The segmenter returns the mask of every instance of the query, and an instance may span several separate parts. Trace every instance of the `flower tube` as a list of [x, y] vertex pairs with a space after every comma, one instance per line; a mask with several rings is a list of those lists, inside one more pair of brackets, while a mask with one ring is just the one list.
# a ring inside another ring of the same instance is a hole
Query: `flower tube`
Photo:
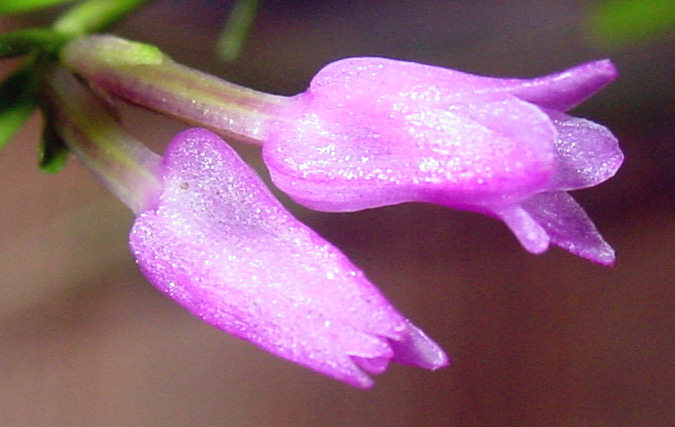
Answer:
[[400, 314], [368, 280], [341, 252], [294, 218], [278, 202], [251, 168], [218, 136], [204, 129], [191, 129], [175, 135], [161, 159], [120, 128], [103, 103], [65, 71], [60, 69], [47, 82], [51, 110], [57, 117], [57, 131], [69, 146], [99, 178], [137, 214], [130, 236], [130, 248], [141, 270], [153, 285], [206, 322], [275, 354], [357, 387], [372, 386], [371, 374], [383, 373], [390, 361], [435, 369], [448, 364], [445, 353], [418, 328]]
[[211, 129], [226, 137], [253, 144], [262, 145], [271, 127], [279, 117], [274, 114], [279, 105], [288, 102], [287, 97], [268, 94], [234, 84], [175, 62], [154, 46], [109, 35], [91, 35], [75, 39], [67, 44], [61, 52], [61, 61], [68, 67], [94, 87], [129, 102], [157, 112], [175, 117], [191, 125], [197, 125]]

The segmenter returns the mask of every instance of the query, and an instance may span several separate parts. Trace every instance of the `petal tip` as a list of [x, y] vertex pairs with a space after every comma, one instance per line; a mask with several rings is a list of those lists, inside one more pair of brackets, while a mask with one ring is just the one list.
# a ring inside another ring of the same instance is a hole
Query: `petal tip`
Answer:
[[394, 356], [392, 360], [398, 363], [417, 366], [433, 371], [449, 365], [450, 363], [449, 358], [439, 346], [420, 329], [407, 320], [408, 326], [408, 334], [400, 341], [391, 341], [391, 345], [394, 351]]
[[598, 250], [593, 253], [586, 256], [589, 260], [606, 267], [614, 267], [616, 260], [615, 251], [607, 243], [603, 241], [604, 244], [602, 248]]
[[619, 77], [619, 73], [618, 69], [614, 63], [609, 59], [604, 59], [597, 61], [597, 67], [602, 70], [603, 70], [605, 75], [612, 81]]
[[598, 90], [619, 77], [619, 73], [615, 64], [608, 58], [592, 61], [573, 67], [563, 72], [572, 75], [577, 76], [582, 80], [591, 81], [595, 82], [596, 87], [594, 91]]

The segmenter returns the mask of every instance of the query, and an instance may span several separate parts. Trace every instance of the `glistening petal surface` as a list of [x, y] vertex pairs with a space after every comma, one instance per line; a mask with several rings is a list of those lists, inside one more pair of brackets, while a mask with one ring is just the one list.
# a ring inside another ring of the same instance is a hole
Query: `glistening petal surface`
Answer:
[[[263, 147], [263, 156], [275, 184], [298, 202], [313, 209], [340, 212], [417, 201], [432, 203], [494, 215], [503, 220], [527, 250], [533, 253], [542, 253], [552, 243], [602, 264], [611, 264], [614, 255], [581, 208], [564, 191], [597, 185], [615, 174], [624, 159], [617, 140], [607, 128], [587, 120], [568, 116], [564, 112], [584, 101], [617, 77], [616, 67], [608, 60], [591, 62], [543, 77], [527, 79], [485, 77], [432, 66], [382, 58], [350, 58], [332, 63], [320, 70], [304, 93], [298, 95], [278, 113], [284, 117]], [[555, 207], [562, 209], [556, 216]]]
[[618, 170], [623, 161], [624, 156], [619, 147], [617, 139], [606, 127], [588, 120], [569, 116], [561, 112], [550, 111], [549, 114], [557, 131], [555, 142], [557, 166], [557, 172], [549, 185], [550, 189], [565, 190], [579, 189], [597, 185], [612, 177]]
[[[167, 149], [162, 164], [164, 191], [156, 208], [145, 212], [137, 218], [131, 233], [130, 244], [141, 268], [151, 282], [205, 321], [276, 354], [356, 386], [367, 387], [373, 382], [363, 370], [381, 372], [396, 354], [390, 343], [419, 338], [418, 333], [344, 255], [286, 212], [265, 187], [259, 177], [237, 157], [233, 150], [215, 135], [203, 129], [193, 129], [177, 135]], [[447, 364], [447, 359], [435, 343], [427, 338], [407, 351], [432, 355], [429, 348], [444, 356], [417, 357], [416, 365], [435, 368]]]
[[[264, 145], [263, 156], [275, 183], [300, 203], [317, 210], [348, 211], [411, 201], [426, 201], [454, 206], [500, 199], [525, 197], [544, 185], [554, 173], [554, 147], [555, 129], [548, 116], [537, 107], [506, 93], [497, 95], [450, 91], [444, 86], [462, 87], [443, 81], [427, 84], [428, 75], [448, 73], [465, 80], [465, 74], [439, 68], [376, 58], [381, 64], [363, 65], [365, 60], [349, 59], [326, 66], [313, 80], [308, 91], [296, 97], [293, 103], [286, 106], [285, 115], [294, 119], [280, 124], [277, 130]], [[415, 74], [411, 65], [417, 65], [419, 73]]]

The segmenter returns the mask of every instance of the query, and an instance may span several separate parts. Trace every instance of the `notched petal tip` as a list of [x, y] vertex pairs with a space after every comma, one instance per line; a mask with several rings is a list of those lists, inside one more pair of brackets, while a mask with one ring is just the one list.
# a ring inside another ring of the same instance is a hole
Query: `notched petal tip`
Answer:
[[352, 359], [357, 366], [364, 371], [370, 374], [374, 374], [375, 375], [383, 373], [388, 367], [388, 363], [390, 359], [387, 357], [366, 358], [355, 356], [351, 356]]
[[389, 362], [393, 362], [411, 366], [415, 366], [434, 371], [450, 364], [448, 357], [440, 347], [420, 329], [409, 320], [405, 318], [405, 328], [402, 334], [395, 338], [389, 337], [382, 337], [383, 342], [386, 342], [391, 351], [386, 354], [372, 357], [365, 357], [353, 355], [350, 357], [355, 366], [349, 375], [340, 379], [360, 388], [370, 388], [373, 384], [372, 378], [368, 374], [376, 375], [382, 373], [387, 369]]

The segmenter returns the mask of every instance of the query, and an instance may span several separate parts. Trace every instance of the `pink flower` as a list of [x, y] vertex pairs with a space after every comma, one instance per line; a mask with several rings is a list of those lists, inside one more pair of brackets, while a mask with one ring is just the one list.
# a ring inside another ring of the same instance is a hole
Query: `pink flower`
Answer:
[[162, 160], [160, 172], [163, 189], [155, 206], [139, 214], [131, 232], [130, 245], [140, 267], [150, 282], [203, 320], [272, 353], [358, 387], [369, 387], [373, 382], [366, 373], [382, 373], [391, 361], [435, 369], [447, 364], [447, 358], [438, 346], [408, 320], [401, 316], [383, 296], [345, 256], [311, 230], [292, 217], [269, 192], [260, 179], [218, 136], [204, 129], [192, 129], [177, 135], [170, 144]]
[[329, 64], [314, 77], [308, 90], [280, 106], [276, 115], [283, 118], [265, 141], [263, 155], [274, 183], [296, 201], [310, 208], [325, 211], [351, 211], [412, 201], [433, 203], [485, 213], [500, 218], [507, 224], [527, 250], [536, 253], [544, 252], [551, 242], [600, 264], [613, 264], [614, 253], [582, 209], [565, 191], [593, 186], [613, 176], [622, 162], [623, 156], [613, 135], [604, 126], [564, 114], [616, 78], [616, 70], [609, 60], [593, 62], [545, 77], [526, 80], [482, 77], [442, 68], [381, 58], [351, 58]]
[[503, 219], [526, 249], [537, 254], [546, 250], [551, 242], [600, 264], [613, 264], [614, 254], [580, 206], [565, 192], [596, 185], [613, 176], [624, 158], [613, 135], [604, 126], [564, 114], [616, 78], [617, 71], [609, 60], [595, 61], [553, 75], [532, 79], [506, 79], [477, 76], [438, 67], [381, 58], [352, 58], [331, 63], [316, 75], [307, 91], [293, 97], [276, 96], [240, 87], [173, 62], [154, 47], [109, 36], [89, 36], [70, 42], [60, 55], [65, 64], [98, 89], [147, 108], [213, 129], [226, 136], [263, 146], [263, 155], [274, 183], [296, 201], [312, 209], [328, 211], [349, 211], [413, 201], [433, 203], [480, 212]]

